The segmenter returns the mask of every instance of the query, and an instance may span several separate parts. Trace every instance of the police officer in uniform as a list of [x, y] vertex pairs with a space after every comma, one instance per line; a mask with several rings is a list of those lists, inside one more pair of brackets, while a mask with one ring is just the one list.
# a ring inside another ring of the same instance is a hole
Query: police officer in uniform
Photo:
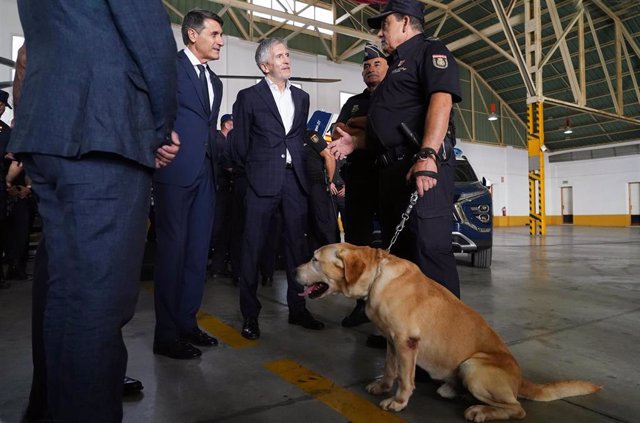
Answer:
[[[406, 227], [392, 249], [392, 253], [415, 262], [427, 276], [444, 286], [459, 298], [459, 280], [451, 244], [455, 163], [452, 150], [455, 140], [453, 121], [453, 103], [461, 101], [457, 63], [445, 45], [436, 39], [426, 37], [423, 33], [424, 14], [422, 4], [416, 0], [391, 0], [380, 14], [368, 19], [369, 26], [377, 30], [384, 51], [389, 54], [389, 69], [385, 78], [372, 95], [367, 124], [366, 139], [355, 137], [338, 128], [341, 137], [331, 144], [335, 156], [341, 157], [366, 144], [377, 156], [380, 203], [380, 217], [385, 245], [389, 244], [413, 191], [417, 190], [419, 197]], [[401, 123], [405, 124], [409, 131], [403, 131]], [[406, 133], [413, 133], [415, 141]]]
[[[362, 149], [354, 152], [348, 156], [341, 170], [341, 174], [345, 183], [345, 208], [343, 219], [345, 241], [355, 245], [368, 246], [373, 242], [374, 219], [378, 206], [378, 194], [377, 179], [371, 176], [376, 174], [375, 156], [370, 150]], [[362, 74], [363, 80], [367, 86], [363, 92], [348, 99], [342, 108], [336, 122], [337, 126], [347, 131], [356, 131], [365, 127], [362, 118], [366, 118], [368, 112], [371, 95], [384, 78], [388, 68], [387, 62], [384, 54], [375, 44], [367, 42], [364, 49]], [[358, 300], [355, 309], [341, 321], [344, 327], [352, 327], [369, 321], [364, 311], [365, 300]], [[334, 130], [334, 136], [340, 136]]]
[[314, 131], [308, 131], [304, 155], [305, 169], [309, 182], [308, 202], [309, 206], [309, 247], [314, 251], [324, 245], [339, 242], [339, 235], [335, 206], [331, 196], [339, 193], [333, 181], [336, 165], [336, 161], [327, 147], [327, 143], [320, 134]]

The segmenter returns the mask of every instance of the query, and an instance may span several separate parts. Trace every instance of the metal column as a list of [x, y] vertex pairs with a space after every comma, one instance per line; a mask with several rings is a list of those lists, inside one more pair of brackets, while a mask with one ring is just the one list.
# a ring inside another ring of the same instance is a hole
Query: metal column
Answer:
[[544, 184], [545, 179], [544, 170], [544, 154], [541, 148], [544, 144], [544, 128], [543, 103], [538, 102], [533, 104], [528, 104], [528, 145], [529, 167], [528, 180], [529, 178], [529, 217], [530, 235], [546, 235], [545, 191]]
[[[544, 155], [544, 133], [542, 55], [541, 0], [524, 0], [525, 20], [524, 24], [525, 40], [525, 54], [527, 73], [534, 86], [534, 92], [530, 92], [527, 100], [528, 108], [528, 125], [529, 191], [529, 217], [530, 235], [534, 236], [539, 235], [543, 237], [546, 233], [545, 193]], [[555, 0], [549, 0], [552, 4]]]

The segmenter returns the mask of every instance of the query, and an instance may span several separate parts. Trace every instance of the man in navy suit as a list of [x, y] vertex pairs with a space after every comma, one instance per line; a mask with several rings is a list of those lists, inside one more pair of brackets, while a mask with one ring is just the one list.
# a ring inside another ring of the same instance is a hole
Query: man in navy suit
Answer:
[[239, 161], [244, 165], [249, 185], [245, 196], [246, 214], [241, 262], [240, 291], [240, 305], [244, 320], [241, 335], [248, 339], [257, 339], [260, 335], [258, 320], [261, 305], [257, 297], [258, 275], [258, 262], [264, 248], [269, 248], [265, 243], [273, 215], [279, 210], [283, 216], [288, 291], [289, 323], [317, 330], [324, 328], [324, 324], [314, 318], [305, 307], [304, 298], [298, 295], [303, 289], [295, 278], [295, 268], [310, 258], [305, 232], [307, 223], [307, 182], [303, 160], [304, 139], [309, 106], [309, 95], [289, 82], [291, 72], [289, 52], [284, 39], [270, 38], [260, 42], [255, 55], [256, 63], [266, 77], [257, 84], [240, 92], [233, 107], [234, 125], [231, 144]]
[[41, 403], [28, 418], [65, 422], [118, 422], [122, 420], [122, 397], [127, 355], [120, 330], [133, 315], [139, 289], [138, 280], [142, 260], [152, 169], [169, 163], [178, 151], [170, 136], [175, 112], [175, 44], [166, 13], [159, 0], [97, 0], [70, 4], [59, 0], [48, 1], [18, 0], [18, 6], [26, 41], [29, 46], [29, 64], [9, 148], [23, 161], [39, 200], [39, 211], [43, 221], [43, 238], [34, 269], [34, 316], [44, 316], [34, 324], [34, 337], [42, 341], [43, 368], [38, 368], [40, 383], [46, 384], [46, 405]]
[[181, 139], [181, 151], [174, 161], [154, 174], [154, 202], [157, 244], [155, 260], [155, 301], [156, 321], [154, 343], [154, 353], [177, 359], [188, 359], [200, 357], [201, 351], [194, 346], [214, 346], [219, 343], [215, 338], [202, 331], [197, 325], [196, 316], [201, 304], [206, 276], [206, 266], [214, 213], [214, 143], [218, 114], [222, 96], [222, 82], [209, 68], [207, 62], [219, 59], [221, 49], [224, 44], [222, 37], [222, 18], [209, 11], [196, 9], [187, 13], [182, 24], [182, 37], [186, 48], [179, 52], [177, 58], [177, 70], [178, 80], [177, 95], [178, 105], [175, 129]]

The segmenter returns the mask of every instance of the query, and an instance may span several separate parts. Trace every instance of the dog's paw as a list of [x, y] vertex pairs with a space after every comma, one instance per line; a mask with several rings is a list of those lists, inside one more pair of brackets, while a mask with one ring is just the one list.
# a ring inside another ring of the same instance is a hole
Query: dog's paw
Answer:
[[457, 396], [457, 392], [455, 388], [452, 385], [445, 383], [438, 388], [437, 393], [442, 397], [448, 399], [452, 399], [456, 397]]
[[466, 409], [464, 414], [466, 419], [473, 422], [477, 423], [486, 422], [487, 416], [484, 411], [486, 406], [478, 405], [474, 405], [476, 406], [471, 406]]
[[407, 402], [401, 402], [397, 401], [395, 397], [390, 397], [380, 402], [380, 407], [385, 410], [390, 411], [395, 411], [397, 412], [402, 410], [407, 406]]
[[366, 388], [367, 392], [374, 395], [380, 395], [389, 392], [391, 388], [391, 386], [384, 383], [382, 379], [379, 379], [367, 385]]

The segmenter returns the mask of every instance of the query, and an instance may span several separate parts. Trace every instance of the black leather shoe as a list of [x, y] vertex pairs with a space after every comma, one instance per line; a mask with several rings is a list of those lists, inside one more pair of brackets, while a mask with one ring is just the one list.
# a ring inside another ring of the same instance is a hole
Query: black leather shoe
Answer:
[[302, 310], [304, 311], [296, 312], [290, 312], [289, 315], [288, 322], [291, 324], [299, 325], [307, 329], [316, 330], [320, 330], [324, 329], [325, 325], [320, 321], [315, 319], [307, 309]]
[[382, 349], [386, 349], [387, 345], [387, 341], [385, 337], [381, 335], [372, 334], [367, 337], [366, 342], [366, 346], [371, 348]]
[[366, 304], [364, 301], [358, 301], [355, 307], [349, 315], [343, 319], [341, 323], [343, 327], [354, 327], [366, 323], [370, 321], [365, 312]]
[[273, 277], [263, 277], [262, 280], [262, 285], [268, 287], [274, 286], [273, 285]]
[[143, 390], [143, 386], [140, 380], [134, 379], [126, 376], [124, 377], [123, 392], [123, 396], [127, 396], [136, 394]]
[[214, 346], [218, 346], [218, 340], [201, 330], [200, 328], [196, 327], [189, 332], [181, 334], [180, 340], [190, 344], [203, 347]]
[[243, 325], [241, 333], [242, 337], [252, 340], [257, 340], [260, 336], [260, 331], [257, 317], [250, 317], [245, 319]]
[[170, 342], [154, 343], [153, 353], [175, 359], [194, 359], [200, 357], [202, 353], [201, 350], [186, 342], [177, 340]]

